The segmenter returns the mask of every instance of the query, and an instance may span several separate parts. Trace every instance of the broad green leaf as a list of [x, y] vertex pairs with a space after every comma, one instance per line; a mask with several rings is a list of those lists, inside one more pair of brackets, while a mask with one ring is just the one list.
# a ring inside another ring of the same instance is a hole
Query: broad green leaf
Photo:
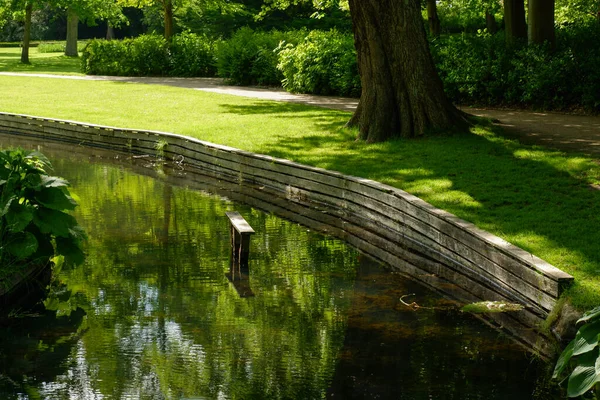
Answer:
[[50, 234], [59, 237], [70, 237], [70, 230], [77, 225], [77, 223], [74, 217], [61, 211], [50, 209], [39, 208], [35, 213], [33, 219], [35, 224], [43, 234]]
[[598, 346], [598, 336], [600, 332], [600, 320], [599, 320], [592, 323], [582, 326], [578, 331], [574, 340], [573, 356], [577, 356], [591, 351]]
[[16, 198], [15, 196], [12, 196], [8, 198], [4, 204], [0, 204], [0, 218], [5, 216], [9, 211], [11, 204]]
[[556, 364], [552, 378], [557, 379], [562, 373], [569, 364], [569, 360], [570, 362], [573, 352], [575, 342], [573, 339], [567, 346], [563, 351], [559, 357]]
[[596, 367], [598, 356], [598, 351], [595, 351], [584, 354], [576, 359], [578, 364], [573, 371], [569, 378], [567, 389], [567, 393], [569, 397], [576, 397], [581, 396], [591, 389], [599, 379], [599, 377], [596, 372]]
[[57, 253], [65, 257], [65, 262], [69, 264], [76, 265], [82, 264], [85, 260], [85, 256], [83, 252], [76, 241], [71, 238], [58, 237], [56, 240], [57, 249]]
[[24, 259], [32, 255], [37, 250], [38, 246], [37, 240], [33, 234], [29, 232], [23, 232], [11, 235], [8, 243], [6, 249], [9, 253], [13, 255], [19, 259]]
[[42, 167], [50, 169], [52, 169], [52, 165], [48, 158], [43, 154], [37, 151], [33, 151], [25, 155], [25, 159], [39, 163]]
[[40, 192], [36, 193], [35, 198], [38, 201], [43, 205], [49, 208], [56, 210], [72, 210], [76, 207], [77, 203], [61, 188], [43, 188]]
[[69, 186], [69, 182], [61, 178], [54, 176], [42, 175], [41, 178], [40, 186], [43, 187], [47, 188], [58, 187], [65, 187]]
[[577, 324], [584, 323], [588, 323], [589, 321], [597, 318], [600, 317], [600, 306], [597, 307], [584, 313], [584, 314], [577, 322]]
[[8, 229], [13, 232], [22, 232], [33, 219], [33, 207], [13, 201], [10, 206], [8, 213], [6, 215], [6, 220], [8, 225]]

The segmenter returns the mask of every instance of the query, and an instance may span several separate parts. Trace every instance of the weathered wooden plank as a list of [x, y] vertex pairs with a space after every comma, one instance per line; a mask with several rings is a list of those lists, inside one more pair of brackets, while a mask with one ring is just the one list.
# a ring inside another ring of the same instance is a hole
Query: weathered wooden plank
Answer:
[[255, 233], [254, 229], [249, 225], [247, 221], [243, 218], [239, 212], [234, 211], [230, 211], [225, 213], [229, 219], [230, 222], [237, 232], [243, 235], [247, 235]]

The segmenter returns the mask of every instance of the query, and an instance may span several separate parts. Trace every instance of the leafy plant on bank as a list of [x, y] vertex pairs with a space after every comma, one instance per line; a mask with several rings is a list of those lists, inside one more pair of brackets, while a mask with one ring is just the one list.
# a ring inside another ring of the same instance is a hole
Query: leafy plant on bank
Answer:
[[600, 337], [600, 307], [597, 307], [592, 310], [587, 312], [576, 323], [580, 326], [574, 340], [570, 342], [558, 359], [552, 378], [557, 379], [565, 375], [565, 371], [570, 371], [567, 383], [567, 393], [569, 397], [577, 397], [582, 396], [589, 392], [595, 387], [596, 389], [596, 399], [600, 399], [600, 355], [599, 351]]
[[62, 255], [67, 263], [78, 264], [83, 262], [84, 256], [80, 246], [86, 235], [73, 216], [66, 213], [75, 208], [77, 204], [67, 190], [68, 182], [58, 177], [47, 175], [46, 170], [52, 167], [46, 156], [38, 152], [27, 152], [21, 149], [0, 151], [0, 280], [33, 264], [45, 264], [54, 256]]

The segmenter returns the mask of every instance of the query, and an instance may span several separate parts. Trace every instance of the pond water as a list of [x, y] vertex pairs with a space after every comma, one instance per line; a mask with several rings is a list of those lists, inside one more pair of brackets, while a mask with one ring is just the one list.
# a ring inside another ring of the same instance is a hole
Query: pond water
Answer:
[[[89, 235], [85, 265], [61, 270], [43, 307], [17, 313], [0, 327], [0, 399], [466, 399], [544, 399], [561, 398], [555, 387], [548, 382], [548, 366], [506, 335], [498, 332], [471, 315], [457, 310], [454, 303], [400, 275], [395, 274], [343, 242], [267, 213], [213, 194], [168, 184], [161, 171], [148, 170], [151, 177], [131, 171], [127, 160], [121, 163], [93, 156], [97, 150], [87, 150], [85, 156], [41, 147], [54, 163], [55, 173], [69, 180], [80, 205], [74, 214]], [[248, 279], [231, 281], [229, 231], [225, 211], [238, 210], [257, 232], [252, 238]], [[423, 306], [416, 311], [401, 304], [400, 297], [411, 294], [406, 300]]]

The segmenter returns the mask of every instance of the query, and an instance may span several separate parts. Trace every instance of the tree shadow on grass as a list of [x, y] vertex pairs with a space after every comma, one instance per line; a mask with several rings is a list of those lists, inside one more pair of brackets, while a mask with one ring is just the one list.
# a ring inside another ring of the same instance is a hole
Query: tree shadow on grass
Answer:
[[[476, 134], [470, 133], [428, 137], [414, 140], [394, 140], [376, 145], [354, 141], [355, 132], [341, 128], [339, 114], [334, 119], [327, 113], [317, 114], [315, 123], [322, 134], [310, 133], [303, 137], [286, 137], [284, 133], [259, 149], [263, 153], [382, 182], [400, 188], [510, 241], [574, 275], [580, 282], [573, 291], [575, 303], [581, 305], [600, 304], [600, 228], [600, 191], [593, 189], [589, 183], [600, 175], [600, 167], [587, 158], [538, 147], [525, 146], [501, 136], [490, 125]], [[270, 108], [270, 104], [255, 106], [232, 107], [229, 112], [266, 113], [282, 113], [281, 118], [293, 118], [305, 109], [292, 105]]]

